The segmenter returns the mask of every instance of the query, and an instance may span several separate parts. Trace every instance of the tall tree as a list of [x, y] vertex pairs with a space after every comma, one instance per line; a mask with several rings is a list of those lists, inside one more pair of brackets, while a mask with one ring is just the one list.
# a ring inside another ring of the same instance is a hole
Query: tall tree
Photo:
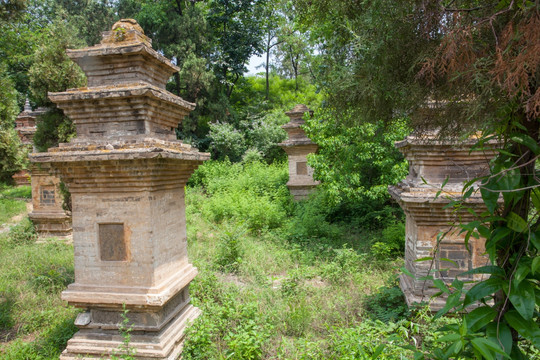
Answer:
[[29, 70], [30, 90], [33, 98], [38, 106], [43, 106], [50, 109], [48, 113], [42, 116], [38, 122], [34, 140], [36, 147], [41, 151], [45, 151], [50, 147], [55, 146], [60, 142], [67, 142], [76, 133], [71, 120], [49, 100], [48, 93], [63, 91], [67, 89], [83, 86], [86, 82], [86, 77], [79, 67], [66, 56], [66, 48], [78, 48], [85, 45], [77, 38], [77, 30], [70, 24], [58, 18], [47, 29], [44, 35], [41, 46], [37, 49], [33, 56], [33, 63]]
[[263, 50], [263, 30], [261, 24], [266, 0], [211, 0], [208, 4], [208, 20], [216, 40], [215, 46], [211, 58], [216, 70], [216, 75], [221, 83], [224, 84], [226, 97], [230, 98], [236, 83], [246, 71], [246, 65], [252, 55], [260, 55]]
[[264, 64], [266, 85], [265, 90], [265, 99], [269, 101], [270, 84], [269, 80], [270, 66], [270, 59], [272, 50], [282, 42], [279, 38], [284, 17], [283, 10], [283, 1], [269, 1], [264, 9], [263, 19], [264, 43], [264, 51], [266, 59]]

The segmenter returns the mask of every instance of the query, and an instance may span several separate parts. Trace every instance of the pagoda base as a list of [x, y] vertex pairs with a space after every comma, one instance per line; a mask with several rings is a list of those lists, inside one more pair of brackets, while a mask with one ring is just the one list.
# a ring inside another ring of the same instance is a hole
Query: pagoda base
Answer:
[[424, 289], [423, 283], [415, 287], [415, 280], [404, 274], [400, 274], [399, 285], [404, 295], [408, 307], [414, 306], [423, 303], [429, 303], [430, 312], [436, 312], [444, 307], [446, 303], [446, 297], [440, 296], [433, 299], [431, 297], [440, 290], [432, 286], [430, 289], [428, 282]]
[[307, 199], [312, 192], [314, 191], [317, 184], [302, 185], [294, 184], [287, 184], [288, 187], [291, 194], [294, 198], [295, 201], [299, 201]]
[[125, 316], [121, 309], [112, 310], [92, 309], [79, 315], [75, 323], [81, 329], [67, 342], [67, 347], [61, 355], [59, 360], [110, 359], [113, 355], [119, 357], [125, 353], [125, 336], [127, 332], [118, 328], [124, 317], [129, 319], [128, 329], [133, 329], [129, 332], [130, 340], [127, 347], [130, 354], [134, 359], [143, 360], [176, 360], [179, 356], [183, 347], [186, 326], [197, 318], [201, 313], [199, 309], [191, 305], [182, 291], [176, 298], [171, 299], [171, 303], [157, 310], [150, 308], [142, 308], [132, 309]]
[[65, 213], [51, 212], [44, 212], [40, 211], [38, 212], [33, 212], [29, 214], [29, 218], [33, 223], [37, 233], [38, 233], [39, 237], [57, 237], [64, 238], [69, 237], [72, 233], [72, 226], [71, 217]]

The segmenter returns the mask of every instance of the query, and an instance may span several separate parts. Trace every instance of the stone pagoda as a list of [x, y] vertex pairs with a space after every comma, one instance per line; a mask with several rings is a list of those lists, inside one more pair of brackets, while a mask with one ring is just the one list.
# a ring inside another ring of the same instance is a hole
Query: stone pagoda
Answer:
[[[462, 142], [448, 140], [442, 141], [436, 139], [436, 134], [425, 136], [409, 136], [404, 140], [396, 143], [396, 147], [404, 154], [409, 163], [409, 176], [397, 185], [388, 187], [390, 194], [400, 204], [406, 215], [405, 267], [415, 278], [401, 274], [400, 286], [405, 295], [408, 304], [429, 301], [431, 295], [439, 291], [431, 282], [420, 279], [429, 273], [437, 278], [449, 283], [458, 275], [473, 268], [486, 265], [488, 261], [484, 247], [485, 239], [470, 238], [467, 249], [464, 239], [465, 234], [460, 234], [459, 222], [466, 223], [475, 220], [471, 214], [464, 209], [457, 211], [452, 207], [445, 208], [451, 200], [461, 198], [464, 182], [489, 174], [489, 162], [495, 155], [494, 144], [489, 144], [483, 149], [471, 150], [476, 141], [472, 139]], [[478, 191], [466, 201], [465, 205], [479, 214], [486, 209]], [[437, 311], [444, 306], [446, 299], [436, 298], [431, 304], [431, 310]], [[415, 260], [435, 256], [434, 261], [417, 261]], [[469, 277], [460, 277], [461, 280], [476, 280], [473, 275]], [[443, 190], [437, 198], [437, 193], [442, 186]]]
[[285, 151], [288, 155], [289, 173], [289, 180], [287, 185], [295, 200], [301, 200], [307, 197], [320, 182], [313, 180], [313, 169], [307, 165], [307, 155], [316, 152], [318, 148], [317, 144], [313, 143], [307, 136], [305, 132], [302, 128], [305, 122], [303, 119], [304, 114], [308, 112], [311, 117], [314, 112], [304, 105], [300, 104], [285, 114], [291, 119], [288, 123], [282, 126], [288, 134], [288, 139], [279, 144]]
[[[36, 131], [36, 118], [45, 112], [41, 107], [33, 111], [27, 98], [23, 111], [17, 116], [15, 123], [15, 128], [23, 146], [25, 151], [34, 150], [33, 145], [33, 138]], [[30, 185], [30, 173], [26, 170], [22, 170], [12, 176], [13, 179], [18, 186], [25, 185]]]
[[72, 231], [71, 213], [64, 208], [64, 201], [60, 187], [61, 181], [59, 177], [51, 172], [51, 164], [45, 163], [33, 163], [30, 168], [31, 174], [32, 202], [32, 212], [28, 215], [34, 226], [40, 238], [52, 237], [67, 238], [71, 235]]
[[75, 323], [80, 329], [69, 342], [60, 359], [80, 359], [109, 358], [114, 353], [119, 354], [123, 339], [119, 331], [124, 305], [132, 328], [130, 346], [138, 359], [176, 359], [181, 352], [185, 326], [199, 314], [199, 310], [190, 304], [189, 285], [198, 272], [187, 259], [184, 187], [191, 174], [209, 155], [176, 140], [174, 129], [196, 106], [164, 90], [167, 80], [178, 68], [151, 47], [151, 41], [134, 19], [125, 19], [116, 23], [110, 32], [105, 32], [100, 44], [89, 48], [67, 51], [68, 56], [82, 68], [88, 79], [88, 87], [48, 95], [73, 121], [78, 135], [70, 143], [62, 144], [46, 153], [34, 153], [31, 157], [32, 162], [50, 164], [68, 186], [72, 199], [75, 281], [61, 295], [71, 305], [87, 310], [78, 315]]

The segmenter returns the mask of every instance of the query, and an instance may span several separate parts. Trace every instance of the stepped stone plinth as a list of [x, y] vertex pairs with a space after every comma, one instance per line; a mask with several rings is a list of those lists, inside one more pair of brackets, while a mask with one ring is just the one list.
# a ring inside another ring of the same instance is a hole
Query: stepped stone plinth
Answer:
[[288, 187], [295, 200], [301, 200], [306, 198], [320, 182], [313, 180], [313, 170], [307, 163], [307, 155], [317, 151], [318, 145], [312, 142], [307, 136], [305, 132], [302, 128], [305, 122], [303, 119], [304, 114], [308, 112], [311, 117], [314, 112], [304, 105], [300, 104], [285, 114], [291, 119], [288, 123], [281, 127], [288, 133], [288, 139], [279, 144], [288, 155], [289, 175]]
[[[486, 144], [483, 149], [472, 149], [476, 142], [473, 138], [467, 141], [437, 140], [435, 135], [421, 137], [409, 136], [404, 140], [396, 143], [396, 147], [404, 154], [409, 163], [409, 176], [396, 186], [390, 186], [389, 191], [393, 198], [400, 204], [406, 215], [405, 266], [408, 271], [413, 274], [414, 278], [401, 274], [400, 285], [409, 305], [430, 300], [430, 296], [439, 291], [430, 281], [426, 281], [421, 278], [429, 274], [449, 283], [458, 275], [473, 268], [488, 264], [488, 258], [484, 254], [485, 239], [470, 237], [467, 249], [465, 245], [465, 234], [460, 234], [459, 222], [464, 223], [476, 220], [471, 213], [464, 208], [457, 210], [452, 207], [445, 208], [451, 200], [461, 198], [464, 182], [489, 174], [489, 162], [495, 155], [495, 143]], [[478, 191], [465, 201], [465, 207], [469, 207], [479, 214], [487, 210]], [[443, 307], [446, 300], [438, 297], [431, 304], [431, 310], [437, 310]], [[415, 261], [430, 256], [434, 256], [434, 261]], [[478, 275], [459, 278], [462, 280], [475, 280]], [[448, 178], [441, 194], [437, 198], [437, 193], [441, 188]], [[442, 232], [447, 234], [441, 237]], [[445, 260], [450, 259], [453, 263]]]
[[36, 153], [31, 155], [32, 162], [51, 165], [67, 185], [72, 197], [73, 232], [75, 280], [61, 295], [71, 305], [87, 309], [75, 319], [80, 331], [70, 340], [60, 359], [83, 359], [108, 358], [121, 347], [123, 339], [119, 330], [123, 305], [129, 310], [127, 315], [132, 326], [130, 347], [135, 350], [137, 359], [177, 359], [181, 352], [185, 326], [199, 315], [199, 310], [190, 304], [189, 285], [198, 272], [188, 261], [187, 252], [184, 188], [191, 174], [209, 155], [177, 140], [174, 129], [195, 106], [165, 90], [166, 79], [179, 69], [151, 47], [151, 41], [134, 20], [126, 19], [115, 24], [112, 31], [104, 33], [101, 44], [80, 50], [68, 50], [67, 55], [82, 67], [88, 78], [88, 87], [48, 95], [73, 121], [78, 135], [70, 143], [62, 144], [46, 153]]

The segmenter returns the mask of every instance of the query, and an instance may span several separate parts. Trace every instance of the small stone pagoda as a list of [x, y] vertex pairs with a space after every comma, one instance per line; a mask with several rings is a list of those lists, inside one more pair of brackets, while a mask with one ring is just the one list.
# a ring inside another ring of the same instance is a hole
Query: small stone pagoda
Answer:
[[167, 80], [179, 69], [151, 47], [151, 41], [134, 19], [125, 19], [116, 23], [110, 32], [104, 32], [101, 44], [89, 48], [67, 51], [68, 56], [80, 66], [88, 77], [88, 87], [69, 90], [61, 93], [50, 93], [49, 97], [73, 120], [78, 135], [70, 143], [62, 144], [46, 153], [32, 153], [31, 160], [37, 164], [48, 164], [59, 173], [71, 192], [72, 200], [75, 281], [61, 295], [71, 305], [87, 310], [78, 315], [75, 323], [80, 329], [69, 342], [60, 359], [80, 359], [109, 358], [115, 353], [119, 356], [123, 338], [119, 330], [124, 305], [132, 328], [130, 346], [138, 359], [177, 359], [181, 352], [185, 326], [199, 314], [199, 310], [190, 304], [189, 285], [198, 272], [187, 259], [184, 187], [191, 174], [209, 155], [176, 140], [174, 129], [196, 106], [164, 90]]
[[306, 122], [303, 119], [304, 114], [308, 112], [311, 117], [314, 112], [304, 105], [300, 104], [285, 114], [291, 119], [288, 123], [282, 126], [288, 134], [288, 139], [279, 144], [285, 151], [288, 155], [289, 173], [289, 180], [287, 185], [295, 200], [301, 200], [307, 197], [320, 182], [313, 180], [313, 169], [307, 165], [307, 155], [317, 151], [318, 146], [309, 139], [301, 126]]
[[[33, 147], [33, 138], [36, 131], [36, 118], [45, 112], [41, 107], [33, 111], [27, 98], [24, 109], [17, 117], [15, 121], [15, 128], [23, 146], [25, 151], [35, 150]], [[30, 185], [30, 173], [26, 170], [22, 170], [12, 176], [17, 186]]]
[[[404, 154], [409, 163], [409, 176], [396, 186], [390, 186], [389, 191], [393, 198], [400, 204], [406, 215], [405, 266], [414, 278], [402, 274], [400, 281], [400, 286], [405, 295], [408, 304], [429, 301], [431, 295], [439, 291], [432, 283], [421, 278], [429, 274], [448, 283], [461, 273], [487, 264], [488, 258], [484, 254], [484, 239], [470, 238], [467, 249], [464, 239], [465, 234], [460, 234], [459, 221], [465, 223], [475, 220], [471, 214], [464, 209], [457, 211], [452, 207], [445, 208], [451, 200], [461, 197], [464, 182], [489, 174], [489, 162], [495, 155], [494, 144], [488, 144], [486, 149], [471, 150], [476, 141], [472, 139], [464, 142], [436, 140], [436, 134], [429, 136], [409, 136], [404, 140], [396, 143], [396, 147]], [[479, 193], [470, 196], [465, 205], [480, 214], [486, 209]], [[431, 310], [436, 311], [443, 307], [446, 299], [436, 298], [431, 304]], [[416, 261], [416, 259], [435, 256], [434, 261]], [[445, 182], [448, 178], [441, 194], [437, 198], [437, 193]], [[460, 277], [461, 280], [476, 280], [472, 275], [468, 278]], [[439, 235], [446, 232], [445, 236]]]
[[33, 223], [37, 233], [40, 238], [55, 237], [62, 238], [66, 238], [71, 235], [72, 230], [71, 213], [64, 208], [64, 200], [60, 188], [60, 178], [52, 173], [50, 164], [44, 163], [37, 164], [33, 163], [31, 167], [32, 204], [33, 210], [28, 216]]

